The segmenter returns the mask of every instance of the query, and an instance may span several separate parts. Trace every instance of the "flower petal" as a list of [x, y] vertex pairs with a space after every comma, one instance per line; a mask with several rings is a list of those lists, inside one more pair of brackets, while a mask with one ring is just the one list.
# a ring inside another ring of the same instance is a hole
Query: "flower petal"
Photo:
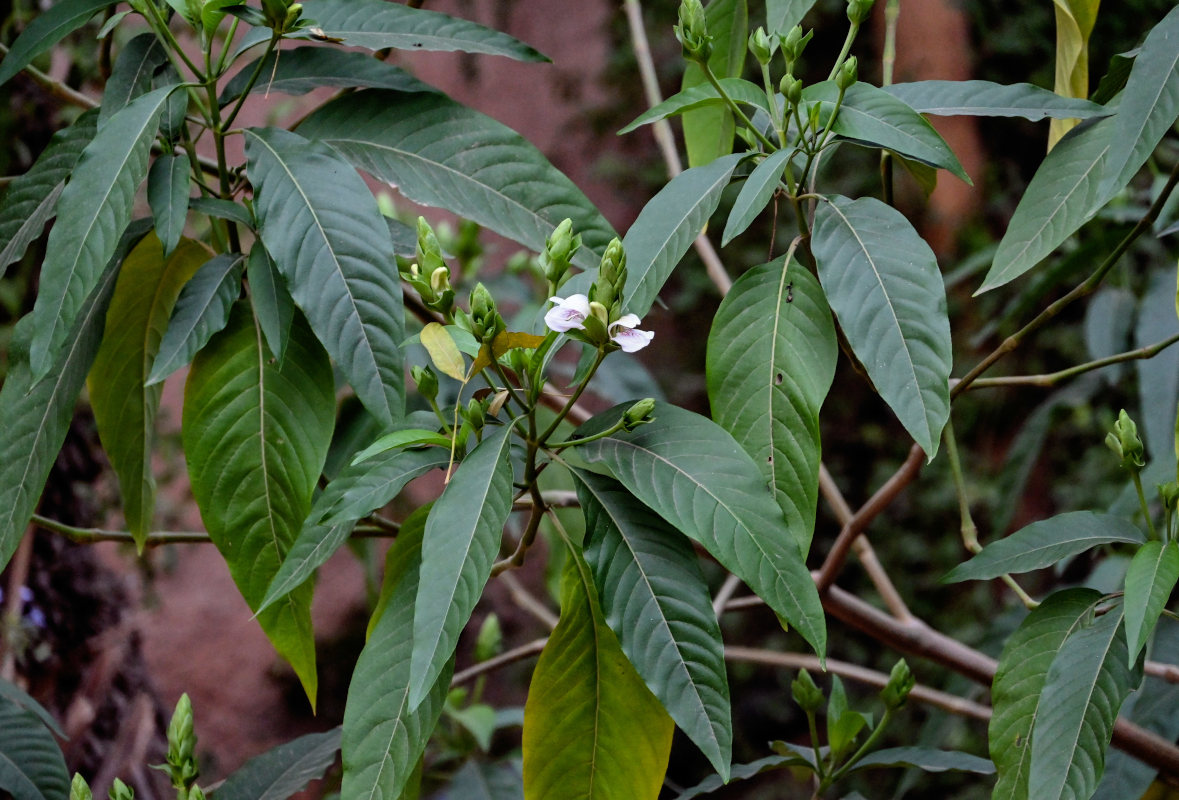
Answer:
[[554, 307], [547, 312], [544, 318], [546, 326], [555, 331], [562, 333], [572, 329], [584, 329], [583, 322], [589, 313], [589, 300], [584, 294], [576, 294], [566, 298], [554, 296], [549, 301], [555, 303]]
[[624, 352], [632, 353], [645, 347], [654, 338], [654, 333], [633, 328], [621, 326], [617, 322], [613, 327], [618, 327], [611, 336], [611, 340], [619, 346]]

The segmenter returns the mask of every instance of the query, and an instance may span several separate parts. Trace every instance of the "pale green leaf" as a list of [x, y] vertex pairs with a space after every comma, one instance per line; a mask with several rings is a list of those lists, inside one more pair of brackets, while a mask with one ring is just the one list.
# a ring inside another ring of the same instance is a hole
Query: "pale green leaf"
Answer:
[[413, 710], [424, 700], [453, 654], [459, 638], [481, 596], [500, 547], [502, 531], [512, 507], [513, 473], [510, 457], [511, 424], [495, 429], [487, 429], [483, 440], [461, 463], [432, 509], [426, 524], [421, 556], [421, 578], [415, 603], [413, 630], [414, 645], [410, 673], [410, 706]]
[[305, 119], [298, 130], [307, 137], [327, 142], [356, 165], [380, 179], [396, 185], [407, 198], [423, 205], [445, 208], [541, 253], [546, 239], [565, 218], [572, 218], [574, 231], [583, 236], [583, 246], [574, 257], [574, 264], [586, 270], [596, 270], [607, 243], [617, 234], [581, 191], [524, 138], [505, 126], [442, 95], [363, 90], [334, 100]]
[[320, 779], [333, 764], [340, 749], [341, 729], [337, 727], [324, 732], [305, 735], [280, 745], [250, 760], [230, 775], [218, 786], [214, 795], [217, 800], [287, 800], [291, 795], [302, 791], [309, 781]]
[[255, 187], [255, 204], [262, 240], [287, 282], [288, 289], [314, 331], [368, 410], [387, 425], [402, 416], [404, 409], [403, 357], [399, 345], [404, 337], [401, 287], [389, 240], [388, 230], [363, 179], [329, 147], [278, 128], [248, 129], [245, 134], [248, 172]]
[[[239, 302], [232, 309], [229, 324], [195, 357], [186, 385], [182, 437], [193, 492], [207, 531], [226, 560], [235, 582], [250, 608], [257, 609], [303, 523], [330, 444], [335, 408], [334, 385], [329, 357], [303, 324], [293, 326], [287, 359], [278, 367], [269, 357], [247, 303]], [[310, 615], [311, 586], [307, 584], [256, 616], [279, 653], [291, 663], [313, 703], [316, 690], [314, 643]]]
[[[645, 112], [619, 131], [619, 135], [628, 133], [644, 125], [701, 108], [722, 106], [725, 102], [716, 89], [710, 84], [705, 83], [685, 89], [673, 95]], [[768, 113], [768, 103], [764, 89], [753, 83], [740, 78], [723, 78], [718, 81], [729, 97], [738, 103], [761, 109]]]
[[734, 203], [722, 235], [722, 247], [738, 235], [745, 231], [753, 221], [765, 208], [779, 185], [786, 163], [797, 151], [781, 149], [771, 154], [755, 167], [746, 180]]
[[672, 720], [645, 686], [602, 616], [589, 568], [576, 550], [571, 548], [562, 583], [561, 618], [551, 635], [534, 670], [525, 707], [523, 746], [524, 800], [605, 800], [621, 796], [632, 800], [655, 800], [659, 794], [667, 766], [673, 730]]
[[[822, 658], [826, 641], [825, 616], [804, 558], [769, 491], [759, 467], [728, 433], [706, 418], [668, 404], [656, 403], [652, 423], [578, 446], [576, 453], [588, 463], [602, 465], [636, 497], [693, 540], [700, 542], [720, 563], [739, 577], [779, 615], [791, 623]], [[614, 424], [626, 408], [625, 404], [603, 412], [578, 429], [577, 435], [587, 436]]]
[[816, 212], [811, 244], [824, 291], [848, 341], [882, 398], [931, 460], [935, 454], [949, 413], [949, 377], [952, 355], [946, 299], [941, 273], [932, 250], [898, 211], [873, 198], [849, 199], [837, 196], [819, 204]]
[[410, 428], [412, 429], [397, 430], [380, 437], [371, 445], [358, 453], [352, 460], [352, 464], [356, 465], [386, 451], [400, 448], [427, 445], [432, 445], [440, 447], [449, 447], [452, 441], [450, 437], [432, 430]]
[[[1089, 91], [1088, 42], [1095, 24], [1100, 0], [1054, 0], [1056, 28], [1056, 47], [1054, 92], [1062, 96], [1079, 98], [1088, 97]], [[1076, 124], [1076, 120], [1052, 120], [1048, 145], [1051, 150], [1064, 134]]]
[[98, 11], [115, 4], [115, 0], [61, 0], [37, 15], [13, 43], [4, 59], [0, 63], [0, 85], [4, 84], [41, 54], [49, 50], [66, 36], [81, 27]]
[[14, 800], [62, 800], [69, 795], [70, 780], [62, 753], [49, 729], [31, 712], [0, 696], [0, 789], [9, 792]]
[[246, 263], [246, 273], [249, 286], [251, 303], [269, 349], [279, 364], [283, 361], [294, 313], [294, 304], [283, 277], [270, 257], [261, 241], [256, 240], [252, 247]]
[[1179, 544], [1173, 541], [1165, 544], [1156, 540], [1145, 543], [1132, 558], [1126, 574], [1124, 601], [1125, 633], [1128, 651], [1128, 666], [1133, 667], [1151, 635], [1179, 577]]
[[462, 355], [455, 341], [445, 327], [436, 321], [425, 324], [420, 334], [420, 341], [429, 354], [434, 365], [443, 373], [461, 382], [466, 378], [466, 366]]
[[885, 92], [901, 100], [920, 113], [944, 116], [1018, 117], [1034, 121], [1050, 118], [1086, 118], [1108, 116], [1111, 112], [1103, 106], [1082, 98], [1064, 97], [1041, 87], [1029, 83], [1001, 84], [980, 80], [953, 81], [945, 80], [927, 80], [895, 84], [882, 88]]
[[164, 254], [169, 256], [181, 239], [186, 222], [191, 181], [188, 157], [184, 155], [160, 155], [152, 164], [148, 174], [147, 191], [148, 200], [156, 225], [157, 234], [164, 245]]
[[228, 321], [230, 309], [240, 293], [242, 256], [223, 254], [204, 263], [181, 291], [151, 367], [145, 383], [149, 386], [161, 382], [178, 369], [190, 362], [192, 358]]
[[361, 52], [331, 49], [317, 46], [306, 46], [269, 54], [260, 66], [257, 60], [246, 65], [228, 82], [219, 99], [222, 105], [228, 104], [240, 96], [254, 70], [259, 69], [260, 79], [252, 86], [251, 93], [274, 92], [299, 96], [320, 87], [385, 89], [403, 92], [437, 92], [438, 90], [418, 80], [405, 70]]
[[[705, 19], [713, 47], [707, 63], [713, 75], [719, 78], [735, 78], [740, 76], [745, 59], [747, 42], [748, 13], [746, 0], [710, 0], [705, 7]], [[735, 128], [734, 114], [727, 104], [704, 107], [684, 112], [681, 123], [689, 167], [703, 166], [732, 152]], [[688, 89], [706, 83], [707, 79], [700, 65], [691, 61], [686, 64], [681, 82], [681, 89]]]
[[713, 419], [739, 442], [771, 485], [789, 531], [805, 553], [809, 548], [815, 524], [821, 451], [818, 413], [832, 382], [838, 355], [836, 332], [822, 290], [813, 275], [794, 260], [787, 266], [782, 258], [747, 271], [734, 284], [716, 313], [708, 340], [707, 383]]
[[942, 580], [947, 583], [994, 578], [1007, 573], [1021, 573], [1043, 568], [1094, 547], [1112, 543], [1142, 543], [1145, 537], [1139, 528], [1124, 518], [1108, 514], [1085, 511], [1065, 513], [1027, 525], [1011, 535], [993, 542], [972, 558], [951, 570]]
[[935, 748], [913, 746], [905, 747], [886, 748], [868, 754], [854, 765], [856, 770], [875, 767], [914, 767], [927, 772], [961, 771], [984, 775], [994, 774], [996, 768], [989, 758], [982, 758], [965, 752], [945, 750]]
[[420, 450], [399, 450], [387, 451], [358, 464], [345, 467], [336, 478], [330, 481], [316, 501], [308, 517], [308, 522], [332, 524], [342, 521], [355, 521], [390, 502], [409, 481], [435, 468], [444, 468], [449, 462], [449, 454], [436, 447]]
[[586, 522], [585, 558], [590, 567], [606, 621], [618, 637], [624, 654], [676, 723], [701, 750], [723, 778], [729, 776], [732, 736], [729, 691], [723, 656], [723, 641], [707, 586], [689, 541], [615, 482], [602, 476], [578, 471], [578, 492]]
[[159, 68], [168, 62], [168, 53], [158, 37], [154, 33], [146, 32], [133, 37], [120, 51], [104, 88], [99, 115], [99, 125], [104, 125], [113, 115], [127, 106], [132, 100], [151, 90], [153, 78]]
[[784, 36], [796, 25], [800, 24], [804, 17], [815, 4], [815, 0], [766, 0], [766, 28], [768, 33]]

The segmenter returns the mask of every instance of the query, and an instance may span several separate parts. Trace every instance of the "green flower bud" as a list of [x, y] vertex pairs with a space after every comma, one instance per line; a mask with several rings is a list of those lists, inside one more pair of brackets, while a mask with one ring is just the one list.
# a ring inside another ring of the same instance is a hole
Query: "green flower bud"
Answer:
[[475, 663], [482, 663], [501, 653], [503, 641], [501, 626], [497, 615], [491, 612], [485, 619], [479, 630], [475, 645]]
[[75, 773], [72, 780], [70, 791], [69, 800], [93, 800], [93, 796], [92, 792], [84, 778], [80, 774]]
[[792, 695], [796, 703], [808, 714], [813, 714], [823, 707], [825, 700], [823, 693], [814, 682], [807, 670], [803, 669], [791, 684]]
[[1107, 435], [1105, 444], [1120, 458], [1122, 468], [1137, 472], [1144, 466], [1144, 446], [1138, 434], [1136, 425], [1124, 409], [1120, 411], [1118, 419], [1115, 423], [1113, 432]]
[[796, 25], [781, 41], [781, 50], [788, 65], [788, 69], [792, 69], [794, 65], [800, 58], [806, 46], [813, 36], [813, 30], [808, 31], [804, 34], [801, 25]]
[[291, 30], [299, 19], [303, 8], [302, 4], [295, 3], [288, 7], [284, 21], [284, 30]]
[[201, 788], [194, 784], [189, 790], [187, 800], [206, 800], [206, 796]]
[[856, 82], [858, 78], [858, 59], [854, 56], [849, 56], [842, 65], [835, 79], [837, 87], [841, 90], [846, 90]]
[[465, 413], [466, 419], [470, 422], [472, 430], [479, 431], [484, 427], [485, 421], [485, 413], [483, 405], [481, 401], [475, 398], [471, 398], [467, 406]]
[[115, 778], [113, 783], [108, 793], [110, 800], [134, 800], [134, 791], [124, 783], [121, 779]]
[[624, 413], [622, 421], [623, 429], [627, 431], [632, 431], [640, 425], [653, 421], [651, 414], [655, 407], [655, 400], [652, 398], [645, 398], [635, 403]]
[[482, 341], [489, 342], [497, 335], [505, 329], [506, 325], [497, 310], [495, 302], [490, 293], [482, 283], [478, 283], [471, 293], [470, 302], [472, 325], [472, 333]]
[[560, 284], [561, 280], [571, 265], [571, 260], [581, 246], [582, 240], [580, 234], [572, 235], [572, 219], [565, 218], [546, 240], [546, 247], [540, 258], [545, 277], [555, 286]]
[[679, 23], [674, 29], [676, 37], [682, 45], [684, 57], [691, 61], [707, 62], [712, 53], [711, 38], [708, 34], [705, 13], [700, 0], [682, 0], [678, 13]]
[[1165, 509], [1169, 511], [1174, 511], [1179, 505], [1179, 483], [1175, 482], [1171, 482], [1156, 485], [1161, 500]]
[[759, 26], [748, 38], [748, 47], [750, 52], [760, 65], [768, 65], [778, 45], [776, 37], [769, 37], [764, 28]]
[[598, 302], [608, 310], [623, 294], [627, 278], [626, 255], [620, 240], [615, 238], [608, 244], [599, 267], [599, 274], [589, 293], [589, 300]]
[[904, 705], [910, 692], [915, 684], [915, 679], [907, 665], [904, 659], [900, 659], [891, 670], [889, 680], [885, 687], [881, 691], [880, 696], [886, 708], [890, 710], [897, 710]]
[[196, 738], [194, 728], [194, 718], [190, 699], [186, 693], [180, 696], [167, 730], [168, 751], [167, 756], [168, 763], [174, 767], [178, 767], [193, 759], [195, 750]]
[[415, 366], [411, 367], [411, 376], [417, 386], [419, 394], [429, 401], [435, 399], [438, 393], [439, 386], [437, 376], [429, 366]]
[[445, 266], [441, 248], [439, 241], [433, 229], [424, 217], [419, 216], [417, 222], [417, 246], [416, 259], [420, 267], [422, 274], [431, 275], [440, 267]]
[[802, 96], [803, 83], [801, 79], [796, 78], [792, 75], [788, 73], [781, 79], [779, 86], [779, 90], [783, 95], [791, 106], [796, 106], [800, 103]]
[[874, 0], [850, 0], [847, 9], [847, 15], [850, 22], [855, 25], [859, 25], [865, 21], [869, 17], [872, 8], [874, 4]]

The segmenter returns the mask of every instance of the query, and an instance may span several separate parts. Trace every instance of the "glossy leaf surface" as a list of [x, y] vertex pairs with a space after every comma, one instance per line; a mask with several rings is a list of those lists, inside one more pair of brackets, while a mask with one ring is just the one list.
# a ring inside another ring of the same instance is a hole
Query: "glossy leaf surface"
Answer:
[[0, 696], [0, 789], [9, 792], [14, 800], [61, 800], [69, 795], [69, 777], [61, 750], [47, 727], [31, 712]]
[[156, 223], [156, 231], [164, 246], [165, 255], [170, 254], [179, 242], [186, 223], [191, 182], [188, 157], [183, 155], [160, 155], [152, 164], [149, 170], [147, 189], [148, 200]]
[[282, 276], [262, 243], [256, 240], [246, 260], [246, 273], [250, 288], [250, 299], [268, 348], [280, 364], [283, 360], [293, 318], [295, 306]]
[[291, 95], [303, 95], [317, 88], [328, 87], [343, 89], [356, 87], [387, 89], [404, 92], [431, 92], [437, 90], [413, 77], [408, 71], [360, 52], [333, 49], [316, 46], [308, 46], [282, 51], [281, 58], [271, 53], [260, 66], [257, 60], [243, 67], [227, 84], [219, 100], [224, 105], [240, 97], [252, 72], [260, 67], [260, 78], [251, 89], [251, 93], [276, 92]]
[[735, 237], [744, 232], [758, 215], [765, 209], [774, 193], [779, 186], [787, 160], [795, 153], [791, 150], [781, 149], [772, 153], [757, 165], [746, 180], [734, 203], [722, 235], [722, 247], [726, 245]]

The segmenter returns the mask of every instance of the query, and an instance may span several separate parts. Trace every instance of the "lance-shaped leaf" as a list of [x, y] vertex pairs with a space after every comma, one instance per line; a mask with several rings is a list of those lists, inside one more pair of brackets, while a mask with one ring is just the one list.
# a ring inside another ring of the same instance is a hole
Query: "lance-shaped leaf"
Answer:
[[767, 30], [771, 35], [776, 34], [784, 36], [796, 25], [800, 23], [807, 13], [815, 4], [815, 0], [766, 0], [766, 8]]
[[707, 382], [713, 419], [739, 442], [770, 482], [789, 529], [804, 553], [808, 551], [815, 523], [821, 454], [819, 411], [833, 380], [839, 348], [831, 314], [817, 280], [797, 262], [779, 259], [746, 272], [735, 283], [718, 310], [708, 339]]
[[576, 549], [571, 549], [562, 582], [561, 619], [549, 638], [534, 671], [525, 707], [523, 745], [524, 800], [603, 800], [616, 797], [654, 800], [659, 795], [668, 761], [673, 730], [672, 721], [631, 665], [604, 619], [588, 567]]
[[1059, 561], [1098, 546], [1117, 542], [1139, 544], [1144, 541], [1144, 535], [1138, 527], [1124, 518], [1109, 514], [1084, 511], [1065, 513], [1027, 525], [1011, 535], [993, 542], [972, 558], [956, 567], [943, 578], [943, 582], [952, 583], [967, 580], [985, 580], [1009, 573], [1020, 573], [1047, 567]]
[[268, 347], [279, 363], [283, 360], [294, 314], [294, 304], [285, 282], [261, 241], [255, 241], [246, 263], [246, 273], [250, 288], [250, 299]]
[[505, 760], [493, 763], [484, 763], [472, 757], [454, 775], [444, 793], [438, 796], [438, 800], [519, 800], [523, 793], [521, 766], [518, 760]]
[[[711, 42], [711, 52], [707, 61], [711, 73], [716, 77], [733, 78], [741, 74], [746, 55], [748, 20], [747, 0], [710, 0], [705, 9], [705, 22]], [[735, 129], [734, 115], [728, 104], [700, 108], [685, 112], [681, 121], [687, 160], [690, 167], [701, 166], [732, 152]], [[685, 67], [680, 87], [686, 89], [708, 82], [701, 65], [690, 59]]]
[[159, 68], [168, 62], [168, 53], [160, 39], [153, 32], [145, 32], [134, 37], [121, 49], [103, 91], [99, 122], [103, 125], [116, 113], [137, 97], [151, 90], [153, 78]]
[[998, 779], [993, 791], [993, 800], [1028, 800], [1028, 780], [1032, 758], [1032, 737], [1041, 705], [1041, 693], [1058, 650], [1068, 637], [1084, 624], [1101, 598], [1098, 592], [1087, 589], [1070, 589], [1052, 594], [1027, 616], [1016, 632], [1009, 637], [1001, 655], [992, 687], [993, 714], [988, 730], [990, 754], [998, 773]]
[[39, 720], [57, 736], [64, 740], [66, 735], [57, 721], [45, 708], [26, 692], [10, 681], [0, 678], [0, 698], [12, 703], [36, 716]]
[[327, 142], [357, 166], [380, 179], [396, 185], [401, 193], [414, 202], [450, 210], [538, 252], [544, 249], [546, 239], [565, 218], [572, 218], [574, 230], [582, 236], [584, 246], [576, 253], [573, 263], [585, 270], [596, 269], [607, 244], [617, 234], [582, 192], [523, 137], [496, 121], [439, 94], [410, 94], [365, 90], [341, 97], [319, 109], [301, 123], [299, 130], [305, 136]]
[[49, 730], [33, 713], [0, 696], [0, 789], [10, 793], [14, 800], [61, 800], [69, 795], [69, 776], [61, 750]]
[[[334, 386], [330, 361], [320, 345], [303, 324], [293, 326], [288, 355], [281, 367], [271, 362], [247, 303], [240, 302], [232, 309], [229, 324], [195, 358], [186, 384], [182, 436], [192, 487], [206, 529], [226, 560], [235, 582], [251, 609], [256, 609], [303, 523], [330, 444], [335, 409]], [[311, 585], [305, 585], [258, 615], [259, 622], [279, 653], [291, 663], [314, 704], [316, 685], [314, 642], [310, 617]]]
[[42, 53], [47, 51], [69, 34], [82, 26], [98, 11], [115, 4], [116, 0], [64, 0], [50, 6], [34, 18], [11, 46], [6, 56], [0, 63], [0, 85], [5, 83]]
[[[848, 88], [831, 129], [835, 134], [854, 141], [891, 150], [909, 159], [947, 170], [969, 184], [970, 179], [948, 145], [927, 120], [901, 100], [878, 88], [862, 82], [857, 82]], [[840, 92], [833, 81], [825, 81], [806, 88], [803, 92], [804, 104], [819, 103], [823, 109], [821, 118], [825, 121], [833, 109]]]
[[472, 22], [440, 13], [379, 0], [316, 0], [312, 14], [326, 36], [343, 40], [344, 45], [363, 47], [372, 50], [391, 48], [411, 50], [454, 51], [499, 55], [523, 61], [548, 61], [546, 57], [529, 46], [506, 34]]
[[149, 387], [162, 381], [175, 371], [188, 363], [210, 338], [225, 327], [232, 306], [240, 292], [242, 259], [240, 255], [223, 254], [204, 263], [181, 291], [176, 301], [171, 320], [163, 336], [146, 382]]
[[1179, 5], [1170, 11], [1147, 35], [1136, 57], [1114, 119], [1110, 139], [1111, 147], [1101, 184], [1101, 204], [1122, 189], [1146, 161], [1179, 116]]
[[147, 221], [138, 221], [130, 226], [90, 297], [84, 301], [58, 361], [44, 378], [34, 381], [27, 360], [28, 341], [32, 333], [32, 318], [28, 315], [15, 326], [10, 354], [10, 367], [0, 391], [0, 418], [3, 422], [5, 434], [0, 440], [0, 568], [7, 564], [24, 533], [67, 432], [77, 399], [99, 347], [107, 311], [118, 273], [117, 267], [126, 253], [151, 227]]
[[1108, 116], [1111, 112], [1103, 106], [1085, 99], [1062, 96], [1043, 88], [1029, 83], [1001, 84], [980, 80], [957, 81], [941, 80], [929, 80], [895, 84], [882, 88], [885, 92], [901, 100], [918, 112], [942, 116], [960, 116], [1015, 117], [1036, 121], [1046, 118], [1086, 118]]
[[989, 775], [995, 773], [995, 767], [991, 759], [979, 757], [965, 752], [917, 746], [888, 748], [873, 752], [856, 762], [855, 770], [876, 767], [915, 767], [927, 772], [961, 771], [984, 775]]
[[1086, 615], [1084, 624], [1064, 641], [1050, 667], [1040, 698], [1031, 740], [1031, 758], [1028, 781], [1028, 796], [1037, 800], [1055, 800], [1059, 798], [1088, 798], [1094, 791], [1104, 769], [1104, 756], [1111, 739], [1114, 723], [1125, 699], [1141, 680], [1141, 669], [1128, 665], [1126, 641], [1121, 612], [1114, 610], [1093, 620]]
[[[1140, 360], [1134, 365], [1138, 381], [1140, 431], [1150, 461], [1169, 461], [1175, 450], [1175, 436], [1179, 398], [1179, 351], [1169, 349], [1148, 360]], [[1176, 316], [1176, 284], [1174, 267], [1163, 266], [1150, 272], [1146, 290], [1138, 304], [1137, 313], [1134, 317], [1134, 347], [1147, 347], [1179, 333], [1179, 321]]]
[[[693, 540], [700, 542], [719, 562], [747, 583], [774, 611], [791, 623], [823, 658], [826, 639], [825, 618], [817, 592], [797, 542], [787, 528], [758, 467], [730, 434], [707, 418], [669, 404], [657, 403], [652, 415], [654, 421], [629, 431], [579, 445], [576, 452], [590, 464], [602, 464], [636, 497]], [[576, 431], [585, 437], [614, 425], [628, 406], [621, 405], [596, 416]]]
[[341, 729], [337, 727], [325, 732], [306, 735], [285, 743], [251, 759], [230, 775], [216, 788], [217, 800], [285, 800], [305, 787], [309, 781], [319, 779], [333, 765], [341, 744]]
[[165, 255], [170, 254], [179, 242], [186, 222], [191, 181], [188, 157], [183, 155], [161, 155], [154, 161], [149, 170], [147, 188], [148, 201], [156, 224], [157, 233], [164, 246]]
[[389, 503], [409, 481], [436, 468], [444, 468], [449, 462], [449, 455], [438, 448], [427, 448], [420, 450], [406, 450], [388, 451], [374, 456], [361, 463], [345, 467], [336, 478], [330, 481], [316, 501], [307, 521], [328, 524], [349, 520], [354, 521]]
[[245, 88], [251, 75], [258, 69], [261, 78], [251, 87], [251, 92], [276, 92], [292, 95], [301, 95], [323, 86], [342, 89], [363, 87], [393, 90], [403, 92], [434, 92], [439, 91], [419, 80], [407, 71], [361, 52], [331, 49], [317, 46], [306, 46], [267, 55], [260, 66], [257, 60], [243, 67], [227, 84], [219, 99], [222, 106], [237, 99]]
[[426, 700], [412, 711], [408, 702], [414, 607], [419, 581], [424, 513], [409, 517], [386, 558], [386, 570], [375, 622], [353, 672], [344, 716], [342, 749], [344, 769], [341, 796], [351, 798], [399, 798], [421, 756], [441, 714], [454, 664], [449, 661]]
[[294, 300], [363, 403], [380, 420], [388, 424], [401, 417], [404, 410], [403, 359], [399, 344], [404, 338], [401, 286], [390, 247], [388, 231], [372, 196], [359, 175], [330, 148], [284, 130], [268, 128], [246, 130], [246, 153], [262, 240], [284, 277]]
[[484, 440], [463, 460], [432, 509], [426, 524], [421, 556], [421, 578], [415, 603], [413, 634], [414, 643], [410, 674], [410, 707], [415, 708], [425, 699], [454, 652], [459, 636], [481, 596], [500, 546], [502, 530], [512, 507], [512, 464], [509, 456], [511, 424], [486, 433]]
[[934, 254], [902, 214], [874, 198], [849, 199], [837, 196], [818, 205], [812, 237], [812, 248], [825, 294], [852, 348], [880, 394], [910, 434], [932, 460], [949, 413], [949, 378], [952, 354], [944, 284]]
[[28, 245], [39, 236], [44, 226], [56, 213], [57, 201], [84, 148], [94, 137], [97, 127], [97, 111], [92, 110], [84, 113], [69, 127], [58, 131], [30, 169], [24, 174], [14, 179], [0, 200], [0, 278], [4, 275], [8, 266], [23, 257]]
[[190, 209], [209, 216], [232, 221], [252, 230], [256, 227], [256, 221], [249, 210], [242, 204], [217, 198], [203, 197], [191, 197], [189, 203]]
[[699, 747], [723, 778], [729, 777], [732, 735], [729, 694], [720, 630], [705, 581], [690, 542], [612, 479], [578, 470], [578, 494], [586, 520], [585, 558], [589, 564], [607, 624], [615, 632], [629, 661], [680, 728]]
[[722, 247], [738, 235], [745, 231], [757, 216], [767, 205], [779, 185], [787, 160], [798, 151], [783, 148], [774, 152], [757, 165], [746, 180], [734, 203], [722, 235]]
[[991, 268], [976, 294], [1001, 286], [1030, 270], [1091, 218], [1099, 206], [1099, 187], [1109, 149], [1113, 118], [1106, 118], [1074, 128], [1049, 152], [1033, 177], [1019, 202], [995, 253]]
[[[711, 84], [707, 83], [685, 89], [673, 95], [642, 114], [626, 126], [618, 131], [619, 135], [628, 133], [644, 125], [697, 109], [724, 105], [725, 101]], [[739, 78], [722, 78], [717, 81], [733, 101], [769, 112], [768, 103], [764, 89], [749, 81]]]
[[36, 378], [46, 374], [85, 299], [93, 289], [104, 266], [109, 262], [130, 219], [136, 190], [147, 174], [149, 151], [164, 103], [171, 89], [162, 88], [140, 97], [115, 115], [100, 129], [83, 153], [60, 198], [58, 220], [51, 230], [41, 271], [40, 286], [34, 310], [35, 329], [30, 349], [30, 363]]
[[1151, 541], [1144, 544], [1133, 557], [1126, 573], [1124, 600], [1125, 631], [1128, 651], [1128, 665], [1132, 667], [1152, 633], [1179, 577], [1179, 544], [1172, 542]]
[[141, 550], [151, 527], [155, 498], [155, 482], [150, 470], [155, 438], [155, 422], [163, 387], [146, 383], [174, 305], [182, 288], [210, 255], [204, 246], [190, 240], [165, 260], [159, 239], [153, 234], [142, 241], [123, 263], [108, 313], [103, 339], [88, 379], [89, 394], [100, 439], [118, 477], [127, 527]]

